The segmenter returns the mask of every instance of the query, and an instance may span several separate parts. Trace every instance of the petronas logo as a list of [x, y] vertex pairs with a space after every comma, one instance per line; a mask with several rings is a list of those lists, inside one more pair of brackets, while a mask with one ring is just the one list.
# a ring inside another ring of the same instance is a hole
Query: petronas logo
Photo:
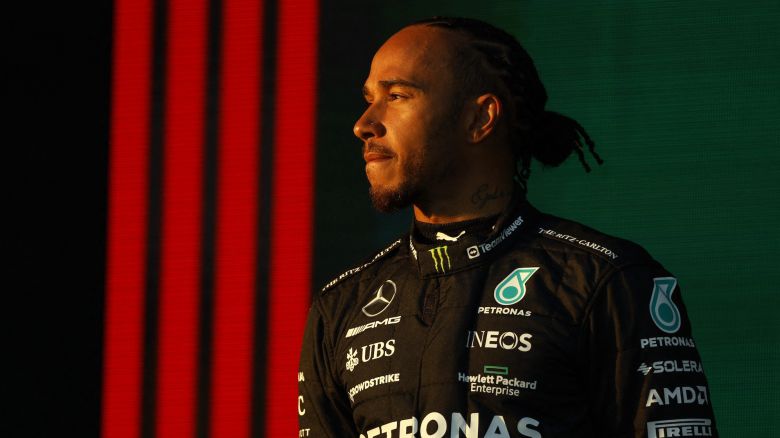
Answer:
[[672, 300], [672, 296], [677, 284], [676, 278], [672, 277], [662, 277], [658, 278], [654, 278], [654, 286], [650, 302], [650, 313], [654, 322], [659, 329], [667, 333], [674, 333], [679, 330], [681, 323], [681, 318], [679, 310]]
[[494, 297], [497, 303], [503, 305], [512, 305], [520, 301], [524, 296], [526, 291], [525, 284], [528, 279], [540, 268], [537, 267], [529, 267], [525, 268], [517, 268], [501, 281], [496, 287], [494, 293]]
[[433, 260], [436, 272], [445, 272], [452, 269], [450, 258], [448, 254], [448, 246], [444, 245], [428, 250]]

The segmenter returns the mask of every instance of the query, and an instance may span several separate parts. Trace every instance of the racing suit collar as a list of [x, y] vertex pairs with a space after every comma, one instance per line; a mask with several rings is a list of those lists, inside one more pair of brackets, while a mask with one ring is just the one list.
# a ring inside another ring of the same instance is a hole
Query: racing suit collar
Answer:
[[490, 233], [494, 227], [500, 215], [496, 215], [478, 218], [464, 221], [440, 224], [421, 222], [415, 219], [415, 223], [412, 229], [416, 243], [425, 244], [433, 244], [440, 245], [458, 241], [465, 235], [469, 235], [476, 234], [484, 237]]
[[537, 213], [536, 209], [528, 203], [526, 199], [519, 196], [510, 202], [509, 207], [496, 218], [494, 227], [484, 226], [485, 218], [462, 222], [457, 224], [443, 224], [441, 229], [450, 236], [470, 227], [475, 228], [476, 232], [467, 232], [455, 241], [440, 240], [432, 241], [423, 237], [425, 235], [430, 236], [437, 228], [429, 224], [420, 224], [413, 220], [408, 243], [411, 260], [417, 267], [421, 277], [432, 277], [449, 275], [483, 263], [504, 251], [528, 226], [527, 222]]

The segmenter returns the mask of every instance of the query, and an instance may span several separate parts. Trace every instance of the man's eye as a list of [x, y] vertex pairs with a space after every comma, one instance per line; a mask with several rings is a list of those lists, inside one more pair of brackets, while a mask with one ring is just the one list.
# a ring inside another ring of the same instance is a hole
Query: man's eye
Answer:
[[390, 93], [388, 96], [388, 100], [390, 101], [394, 101], [396, 100], [405, 98], [406, 96], [396, 93]]

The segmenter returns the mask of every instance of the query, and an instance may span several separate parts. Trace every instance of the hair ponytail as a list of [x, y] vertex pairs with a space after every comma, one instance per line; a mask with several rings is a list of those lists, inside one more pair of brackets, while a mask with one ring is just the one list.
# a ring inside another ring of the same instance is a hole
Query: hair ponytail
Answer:
[[582, 141], [588, 145], [589, 150], [599, 165], [604, 162], [595, 151], [595, 144], [579, 123], [570, 118], [555, 112], [544, 110], [531, 131], [528, 139], [531, 156], [544, 165], [556, 167], [563, 163], [573, 152], [577, 153], [578, 157], [586, 172], [590, 172], [591, 169], [585, 158]]

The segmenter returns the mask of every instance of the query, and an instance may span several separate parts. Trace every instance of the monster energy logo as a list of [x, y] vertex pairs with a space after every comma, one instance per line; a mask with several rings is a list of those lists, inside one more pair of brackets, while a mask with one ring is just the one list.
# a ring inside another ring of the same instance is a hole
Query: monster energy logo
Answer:
[[650, 313], [653, 320], [658, 328], [667, 333], [674, 333], [680, 328], [681, 322], [681, 317], [678, 309], [672, 300], [672, 294], [677, 284], [677, 280], [672, 277], [662, 277], [658, 278], [654, 278], [654, 287], [650, 302]]
[[[448, 246], [444, 245], [446, 246], [441, 246], [428, 250], [433, 260], [436, 272], [445, 272], [449, 269], [451, 269], [451, 262], [450, 258], [448, 254]], [[447, 264], [445, 269], [445, 259]]]

